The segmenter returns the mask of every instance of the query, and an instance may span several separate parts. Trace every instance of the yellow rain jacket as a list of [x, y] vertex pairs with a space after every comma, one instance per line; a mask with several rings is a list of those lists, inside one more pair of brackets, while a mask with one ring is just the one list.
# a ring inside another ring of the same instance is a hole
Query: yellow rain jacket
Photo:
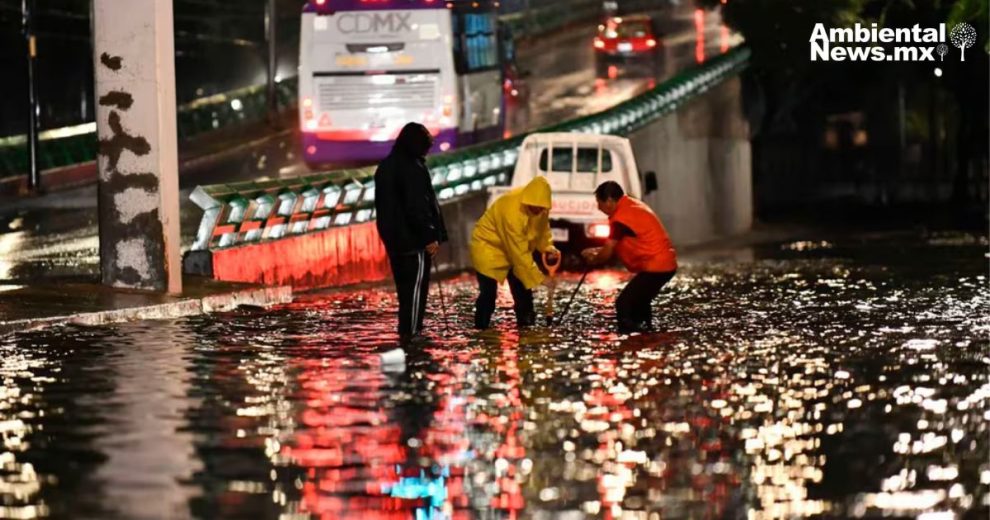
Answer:
[[528, 290], [544, 282], [544, 276], [533, 259], [533, 251], [543, 252], [553, 246], [549, 223], [548, 212], [535, 216], [528, 213], [523, 204], [550, 209], [553, 202], [551, 188], [545, 177], [536, 177], [524, 187], [515, 189], [499, 197], [492, 206], [488, 208], [476, 225], [471, 238], [470, 249], [473, 264], [477, 272], [501, 283], [511, 270]]

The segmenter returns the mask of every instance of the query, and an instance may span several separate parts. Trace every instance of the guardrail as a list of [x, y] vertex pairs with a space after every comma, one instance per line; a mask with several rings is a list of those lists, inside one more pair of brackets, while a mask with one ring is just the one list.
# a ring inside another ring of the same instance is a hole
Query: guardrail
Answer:
[[[374, 217], [374, 166], [356, 169], [333, 171], [287, 179], [204, 186], [197, 187], [190, 197], [204, 212], [192, 251], [218, 250], [371, 221]], [[576, 132], [626, 135], [665, 115], [724, 80], [739, 73], [749, 63], [750, 51], [745, 48], [736, 48], [701, 65], [682, 72], [647, 92], [605, 111], [541, 129], [534, 132]], [[440, 201], [447, 200], [494, 186], [508, 184], [516, 161], [518, 148], [527, 134], [521, 134], [510, 139], [476, 146], [427, 158]]]

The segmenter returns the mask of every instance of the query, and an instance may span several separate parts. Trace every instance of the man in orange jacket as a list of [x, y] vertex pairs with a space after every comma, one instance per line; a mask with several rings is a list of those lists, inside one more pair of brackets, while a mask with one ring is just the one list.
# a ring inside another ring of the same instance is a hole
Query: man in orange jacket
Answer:
[[653, 331], [651, 305], [653, 300], [676, 273], [677, 266], [676, 253], [661, 221], [648, 205], [626, 195], [618, 183], [609, 181], [601, 184], [595, 192], [599, 209], [608, 216], [611, 227], [610, 237], [603, 247], [585, 249], [581, 254], [590, 265], [604, 264], [616, 254], [627, 269], [635, 275], [616, 298], [616, 313], [619, 332], [624, 333]]

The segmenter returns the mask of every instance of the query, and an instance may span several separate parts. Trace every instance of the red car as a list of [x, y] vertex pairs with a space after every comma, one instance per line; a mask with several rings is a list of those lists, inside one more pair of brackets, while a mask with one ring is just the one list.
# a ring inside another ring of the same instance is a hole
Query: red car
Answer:
[[653, 29], [653, 22], [650, 16], [644, 15], [631, 15], [633, 16], [611, 17], [599, 26], [597, 35], [594, 40], [594, 46], [596, 53], [596, 72], [598, 77], [607, 77], [609, 66], [619, 64], [623, 64], [635, 61], [642, 62], [652, 66], [657, 59], [660, 42]]

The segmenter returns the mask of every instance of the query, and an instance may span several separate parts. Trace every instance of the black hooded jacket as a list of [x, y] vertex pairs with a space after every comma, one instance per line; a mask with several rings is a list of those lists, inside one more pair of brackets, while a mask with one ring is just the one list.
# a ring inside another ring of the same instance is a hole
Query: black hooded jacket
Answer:
[[390, 154], [379, 164], [375, 174], [375, 188], [376, 224], [381, 239], [389, 255], [400, 254], [423, 250], [428, 244], [435, 242], [443, 243], [449, 239], [425, 159], [432, 143], [428, 132], [424, 126], [411, 124], [402, 130]]

